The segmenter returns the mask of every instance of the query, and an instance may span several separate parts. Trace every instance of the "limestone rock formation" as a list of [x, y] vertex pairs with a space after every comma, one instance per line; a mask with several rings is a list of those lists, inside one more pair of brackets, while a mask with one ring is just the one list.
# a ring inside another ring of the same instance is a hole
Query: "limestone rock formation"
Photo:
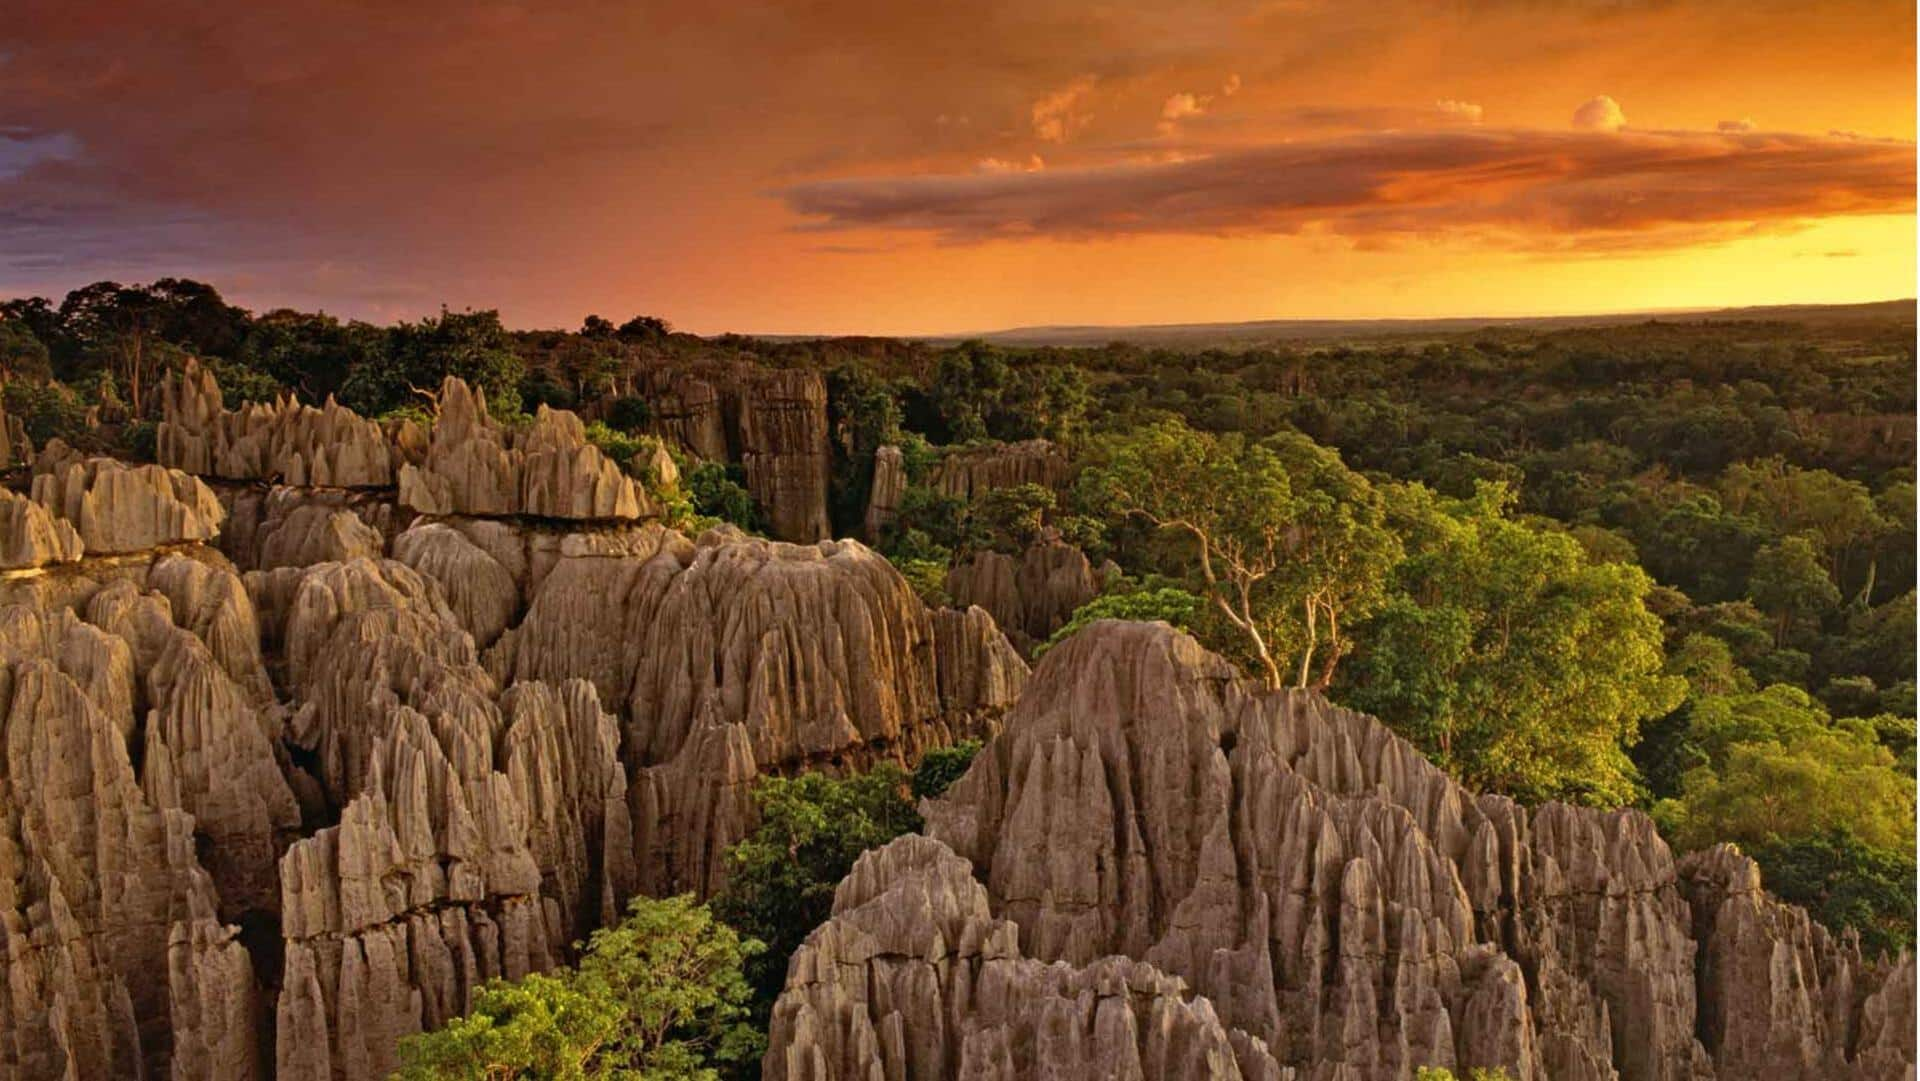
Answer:
[[775, 1008], [763, 1076], [770, 1081], [830, 1081], [842, 1078], [1130, 1078], [1195, 1078], [1290, 1081], [1296, 1074], [1279, 1066], [1260, 1041], [1224, 1024], [1207, 998], [1190, 996], [1183, 981], [1146, 962], [1111, 955], [1082, 964], [1049, 964], [1022, 954], [1018, 925], [993, 915], [987, 891], [973, 878], [971, 866], [937, 841], [909, 835], [863, 855], [835, 893], [832, 918], [809, 936], [790, 963], [787, 985]]
[[422, 520], [395, 539], [394, 558], [437, 582], [459, 621], [482, 649], [492, 644], [519, 615], [522, 591], [511, 569], [448, 523]]
[[63, 470], [67, 465], [84, 461], [89, 455], [83, 453], [71, 446], [64, 440], [57, 436], [47, 441], [31, 459], [31, 475], [37, 476]]
[[32, 499], [52, 514], [70, 523], [88, 554], [130, 553], [172, 544], [207, 541], [215, 537], [226, 513], [210, 490], [194, 476], [158, 466], [129, 466], [108, 457], [66, 462], [34, 476]]
[[1024, 655], [1068, 622], [1076, 610], [1098, 595], [1102, 584], [1081, 549], [1052, 537], [1042, 537], [1017, 558], [997, 551], [984, 551], [948, 571], [945, 586], [957, 605], [983, 607]]
[[254, 486], [226, 487], [216, 492], [229, 512], [220, 536], [220, 548], [244, 570], [344, 561], [363, 556], [379, 556], [404, 524], [405, 513], [384, 493], [338, 489], [301, 488], [278, 485], [263, 489]]
[[30, 464], [34, 456], [34, 450], [22, 420], [7, 413], [4, 408], [0, 408], [0, 472]]
[[[1853, 946], [1811, 929], [1804, 913], [1763, 897], [1748, 862], [1723, 851], [1676, 862], [1643, 815], [1546, 805], [1530, 811], [1502, 798], [1468, 794], [1377, 722], [1304, 692], [1264, 692], [1165, 625], [1100, 622], [1047, 654], [996, 738], [943, 799], [922, 804], [929, 836], [952, 850], [911, 862], [952, 868], [935, 876], [876, 861], [848, 879], [830, 920], [791, 967], [767, 1061], [768, 1076], [863, 1077], [908, 1057], [915, 1077], [1027, 1076], [1038, 1043], [1017, 1044], [1008, 1065], [972, 1066], [967, 1043], [1013, 992], [981, 993], [992, 958], [1015, 956], [1086, 970], [1121, 958], [1181, 979], [1220, 1027], [1242, 1074], [1276, 1065], [1306, 1079], [1407, 1078], [1418, 1065], [1503, 1066], [1519, 1079], [1899, 1078], [1913, 1071], [1913, 960], [1867, 965]], [[1013, 928], [1006, 945], [989, 952], [986, 931], [941, 918], [976, 879], [985, 883], [978, 915], [991, 911]], [[1230, 1076], [1219, 1065], [1178, 1062], [1147, 1076]], [[1110, 1041], [1094, 1074], [1132, 1069], [1124, 1043]]]
[[395, 476], [394, 454], [382, 427], [329, 399], [318, 409], [284, 395], [272, 404], [250, 403], [235, 411], [223, 408], [220, 388], [213, 374], [190, 358], [182, 368], [169, 374], [162, 384], [163, 419], [156, 429], [156, 457], [161, 464], [195, 474], [237, 480], [264, 480], [300, 486], [331, 487], [391, 487]]
[[1013, 443], [992, 443], [950, 451], [934, 466], [929, 479], [930, 486], [941, 493], [971, 500], [990, 490], [1030, 483], [1053, 489], [1063, 487], [1070, 476], [1070, 464], [1064, 452], [1047, 439], [1034, 439]]
[[522, 431], [508, 432], [487, 412], [484, 394], [450, 375], [439, 389], [431, 441], [421, 462], [401, 465], [398, 478], [400, 503], [422, 514], [488, 516], [523, 515], [574, 520], [635, 519], [656, 513], [643, 487], [585, 438], [585, 428], [575, 414], [540, 407], [532, 423]]
[[895, 519], [907, 486], [907, 477], [903, 453], [898, 446], [880, 446], [875, 452], [873, 470], [863, 525], [863, 535], [869, 544], [878, 544], [882, 534]]
[[36, 568], [51, 564], [76, 561], [82, 554], [81, 539], [72, 522], [54, 515], [43, 505], [0, 487], [0, 570]]
[[825, 379], [819, 372], [800, 369], [771, 369], [748, 363], [713, 360], [660, 366], [641, 373], [658, 431], [705, 460], [738, 462], [743, 466], [751, 495], [764, 511], [773, 537], [802, 544], [832, 536], [826, 507], [830, 452]]
[[988, 613], [979, 607], [938, 609], [932, 613], [939, 701], [956, 732], [990, 734], [997, 731], [999, 719], [1017, 702], [1029, 675], [1029, 668]]
[[519, 624], [502, 634], [487, 654], [488, 669], [503, 685], [585, 679], [605, 703], [618, 703], [640, 882], [647, 890], [713, 889], [720, 883], [720, 854], [752, 825], [751, 782], [760, 772], [865, 765], [884, 758], [910, 763], [924, 749], [988, 730], [1018, 693], [1026, 668], [983, 612], [931, 616], [888, 562], [855, 541], [794, 545], [756, 539], [722, 527], [693, 541], [662, 530], [632, 535], [625, 544], [574, 544], [541, 580]]
[[[95, 627], [68, 608], [0, 604], [0, 983], [0, 1075], [13, 1077], [202, 1076], [248, 1079], [257, 1075], [259, 994], [249, 953], [218, 915], [224, 898], [196, 856], [198, 834], [230, 843], [231, 896], [242, 903], [249, 883], [258, 885], [259, 857], [271, 864], [271, 823], [250, 816], [262, 797], [275, 809], [277, 774], [256, 716], [198, 631], [176, 624], [171, 602], [121, 581], [93, 595]], [[143, 701], [153, 707], [138, 771], [129, 749], [133, 710]], [[135, 658], [148, 663], [144, 686], [135, 686]]]
[[604, 842], [625, 836], [623, 824], [606, 825], [608, 803], [618, 807], [626, 784], [611, 754], [616, 735], [588, 686], [518, 688], [503, 710], [472, 642], [432, 582], [400, 562], [362, 560], [251, 575], [285, 653], [285, 681], [301, 702], [287, 735], [311, 757], [327, 805], [342, 808], [340, 822], [290, 846], [279, 866], [286, 974], [278, 1005], [277, 1071], [280, 1077], [379, 1077], [394, 1067], [398, 1038], [464, 1012], [473, 990], [489, 977], [516, 977], [553, 965], [583, 909], [599, 915], [612, 903]]

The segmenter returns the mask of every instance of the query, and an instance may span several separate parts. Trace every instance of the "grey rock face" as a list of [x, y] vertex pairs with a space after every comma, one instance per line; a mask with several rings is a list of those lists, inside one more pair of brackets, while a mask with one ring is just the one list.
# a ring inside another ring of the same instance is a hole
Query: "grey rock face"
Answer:
[[1017, 924], [994, 916], [987, 892], [973, 877], [971, 866], [937, 841], [909, 835], [862, 856], [835, 894], [832, 919], [812, 933], [790, 963], [787, 985], [775, 1009], [763, 1075], [769, 1081], [829, 1081], [842, 1078], [1199, 1078], [1291, 1081], [1295, 1073], [1279, 1066], [1261, 1042], [1224, 1025], [1207, 998], [1191, 996], [1184, 982], [1146, 962], [1110, 955], [1084, 964], [1048, 963], [1023, 954]]
[[895, 519], [908, 482], [903, 453], [898, 446], [880, 446], [875, 452], [873, 470], [863, 524], [863, 536], [869, 544], [878, 544], [884, 531]]
[[[125, 564], [101, 579], [75, 575], [54, 591], [33, 583], [0, 591], [0, 929], [0, 1077], [195, 1076], [250, 1078], [258, 1074], [260, 988], [229, 914], [271, 901], [273, 864], [283, 827], [298, 823], [272, 753], [270, 723], [257, 712], [252, 692], [265, 683], [256, 654], [233, 648], [234, 631], [255, 642], [248, 609], [210, 582], [225, 572], [178, 555], [146, 565]], [[137, 769], [130, 744], [138, 711], [146, 711]], [[204, 836], [218, 854], [204, 868], [195, 851]]]
[[[1804, 913], [1763, 897], [1747, 861], [1723, 852], [1677, 864], [1644, 816], [1548, 805], [1529, 811], [1499, 797], [1473, 797], [1376, 722], [1304, 692], [1267, 693], [1237, 679], [1226, 664], [1163, 625], [1101, 622], [1048, 653], [995, 739], [943, 799], [923, 804], [928, 834], [958, 855], [952, 882], [982, 880], [991, 911], [1013, 927], [1018, 956], [1082, 969], [1120, 957], [1181, 979], [1225, 1029], [1230, 1047], [1254, 1046], [1303, 1078], [1402, 1078], [1420, 1065], [1503, 1066], [1519, 1078], [1906, 1077], [1911, 1068], [1912, 959], [1868, 966], [1853, 946], [1810, 931]], [[888, 1071], [896, 1048], [945, 1047], [941, 1064], [913, 1076], [962, 1077], [954, 1036], [992, 1005], [895, 990], [906, 959], [966, 955], [955, 932], [929, 921], [923, 887], [871, 887], [858, 871], [843, 887], [850, 897], [889, 896], [885, 915], [836, 916], [790, 973], [767, 1063], [768, 1076], [841, 1077]], [[852, 922], [896, 933], [885, 948], [845, 948]], [[1184, 1065], [1157, 1076], [1222, 1076], [1214, 1066]], [[1010, 1077], [1044, 1068], [1015, 1054]], [[1124, 1048], [1097, 1070], [1132, 1068]]]
[[78, 561], [83, 549], [81, 539], [72, 522], [57, 516], [39, 503], [0, 487], [0, 569], [32, 569], [52, 564]]
[[497, 516], [521, 515], [572, 520], [634, 519], [653, 516], [656, 511], [643, 488], [586, 439], [584, 426], [575, 414], [540, 407], [530, 427], [509, 434], [487, 413], [484, 394], [449, 376], [436, 396], [436, 414], [431, 439], [421, 462], [403, 464], [398, 472], [399, 502], [420, 513], [438, 515]]
[[1065, 454], [1048, 440], [1034, 439], [1012, 443], [993, 443], [949, 452], [934, 467], [928, 483], [937, 491], [971, 500], [993, 489], [1031, 483], [1055, 490], [1064, 485], [1070, 474], [1070, 464]]
[[752, 826], [751, 783], [760, 772], [820, 766], [862, 766], [883, 758], [904, 761], [968, 732], [985, 731], [1016, 693], [1026, 668], [983, 614], [948, 621], [943, 633], [892, 566], [856, 541], [795, 545], [753, 539], [722, 528], [693, 541], [662, 530], [633, 535], [624, 543], [574, 545], [541, 580], [522, 620], [488, 650], [486, 666], [502, 684], [581, 678], [593, 684], [603, 702], [621, 704], [622, 744], [642, 886], [650, 890], [715, 889], [722, 869], [718, 855]]
[[168, 374], [162, 385], [163, 419], [156, 431], [156, 455], [160, 464], [195, 474], [235, 480], [265, 480], [300, 486], [331, 487], [391, 487], [395, 480], [395, 456], [379, 423], [363, 418], [331, 399], [318, 409], [285, 396], [271, 404], [249, 404], [236, 411], [223, 409], [221, 391], [212, 373], [190, 358], [180, 370]]
[[300, 488], [278, 485], [264, 489], [252, 486], [224, 487], [216, 492], [229, 513], [218, 540], [221, 548], [242, 570], [263, 570], [278, 567], [295, 567], [381, 555], [405, 523], [406, 511], [396, 507], [387, 493], [341, 489]]
[[200, 542], [215, 538], [226, 512], [203, 482], [183, 472], [155, 466], [129, 466], [107, 457], [64, 462], [34, 476], [32, 498], [51, 515], [70, 523], [87, 553], [105, 555], [137, 552], [172, 544]]
[[1073, 613], [1100, 593], [1100, 581], [1081, 549], [1043, 536], [1018, 557], [995, 551], [984, 551], [949, 571], [945, 583], [948, 594], [961, 606], [976, 605], [986, 610], [1025, 656], [1071, 619]]
[[750, 493], [766, 514], [771, 535], [788, 542], [809, 543], [832, 536], [826, 505], [830, 455], [825, 378], [818, 372], [799, 369], [784, 370], [724, 361], [696, 362], [654, 368], [641, 374], [659, 433], [709, 461], [738, 462], [743, 466]]

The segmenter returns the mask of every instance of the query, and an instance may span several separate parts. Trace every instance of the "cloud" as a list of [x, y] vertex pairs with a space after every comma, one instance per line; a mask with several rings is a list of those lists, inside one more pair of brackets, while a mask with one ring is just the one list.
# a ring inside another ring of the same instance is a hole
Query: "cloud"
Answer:
[[1626, 118], [1619, 103], [1609, 96], [1604, 94], [1595, 97], [1584, 103], [1574, 111], [1571, 122], [1574, 128], [1585, 131], [1618, 131], [1626, 126]]
[[1023, 163], [995, 157], [983, 158], [975, 164], [975, 171], [983, 173], [998, 173], [1039, 171], [1045, 168], [1045, 161], [1037, 154], [1032, 154]]
[[1192, 93], [1180, 92], [1172, 95], [1166, 99], [1161, 111], [1161, 120], [1170, 122], [1201, 114], [1205, 110], [1201, 99]]
[[38, 133], [19, 129], [0, 128], [0, 180], [15, 179], [34, 167], [45, 163], [71, 160], [80, 153], [79, 141], [69, 132]]
[[1912, 212], [1915, 198], [1915, 147], [1909, 142], [1829, 139], [1816, 136], [1669, 132], [1564, 132], [1457, 128], [1340, 136], [1270, 143], [1170, 161], [1143, 161], [1018, 173], [897, 176], [816, 181], [790, 186], [780, 193], [791, 210], [811, 220], [808, 229], [877, 229], [928, 232], [954, 242], [1037, 236], [1080, 239], [1145, 234], [1248, 235], [1322, 230], [1359, 239], [1417, 235], [1464, 237], [1515, 249], [1672, 246], [1837, 215]]
[[1755, 123], [1750, 117], [1732, 120], [1720, 120], [1715, 129], [1724, 133], [1750, 133], [1757, 129]]
[[1305, 105], [1289, 107], [1272, 114], [1274, 119], [1286, 127], [1372, 131], [1480, 123], [1484, 114], [1482, 107], [1474, 103], [1450, 100], [1438, 100], [1429, 105]]
[[1238, 92], [1242, 86], [1241, 77], [1237, 72], [1228, 75], [1221, 89], [1222, 96], [1231, 96]]
[[1083, 75], [1034, 102], [1030, 111], [1032, 127], [1035, 135], [1042, 140], [1053, 142], [1064, 142], [1089, 122], [1092, 117], [1078, 108], [1096, 85], [1096, 79], [1089, 75]]

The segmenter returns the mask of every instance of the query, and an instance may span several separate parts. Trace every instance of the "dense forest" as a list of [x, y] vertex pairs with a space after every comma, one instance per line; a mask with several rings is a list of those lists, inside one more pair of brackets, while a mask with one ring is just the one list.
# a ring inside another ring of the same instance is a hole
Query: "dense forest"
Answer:
[[[315, 403], [330, 396], [367, 416], [426, 415], [425, 389], [452, 373], [486, 389], [490, 409], [507, 424], [543, 405], [579, 411], [596, 443], [639, 471], [653, 416], [632, 375], [640, 365], [723, 358], [824, 373], [834, 445], [830, 507], [837, 534], [858, 534], [879, 447], [900, 447], [909, 485], [878, 545], [930, 603], [942, 603], [946, 570], [980, 550], [1020, 551], [1042, 534], [1074, 544], [1115, 573], [1054, 640], [1098, 616], [1169, 619], [1269, 684], [1312, 687], [1382, 718], [1470, 786], [1532, 800], [1646, 808], [1677, 850], [1731, 840], [1758, 859], [1772, 889], [1879, 950], [1905, 947], [1913, 936], [1915, 716], [1914, 323], [1908, 318], [1769, 322], [1656, 321], [1591, 329], [1513, 330], [1183, 353], [1130, 346], [1026, 349], [874, 339], [780, 341], [678, 334], [661, 318], [589, 319], [576, 331], [509, 331], [493, 311], [449, 312], [384, 327], [284, 309], [252, 315], [201, 283], [168, 278], [146, 286], [95, 283], [65, 296], [0, 303], [4, 405], [34, 440], [150, 458], [161, 374], [193, 355], [212, 367], [231, 407], [291, 392]], [[857, 852], [912, 825], [903, 776], [775, 783], [762, 836], [741, 846], [744, 872], [715, 910], [785, 959]], [[1032, 439], [1053, 441], [1073, 464], [1063, 486], [1013, 485], [968, 501], [928, 485], [930, 469], [955, 448]], [[761, 512], [724, 463], [686, 463], [688, 518], [757, 528]], [[958, 770], [943, 756], [930, 792]], [[762, 990], [779, 979], [748, 966]]]

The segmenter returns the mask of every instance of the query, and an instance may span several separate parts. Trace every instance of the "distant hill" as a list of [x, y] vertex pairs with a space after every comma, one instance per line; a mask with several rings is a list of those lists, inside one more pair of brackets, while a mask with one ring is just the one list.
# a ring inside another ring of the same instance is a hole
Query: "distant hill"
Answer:
[[1457, 334], [1487, 329], [1544, 330], [1648, 323], [1760, 322], [1837, 323], [1898, 321], [1912, 323], [1916, 314], [1915, 298], [1846, 305], [1789, 305], [1535, 317], [1470, 317], [1348, 320], [1284, 319], [1241, 322], [1143, 325], [1138, 326], [1078, 325], [1020, 327], [982, 333], [930, 336], [921, 340], [944, 343], [976, 338], [1007, 346], [1095, 347], [1118, 341], [1143, 346], [1178, 349], [1245, 348], [1280, 342], [1356, 340]]

